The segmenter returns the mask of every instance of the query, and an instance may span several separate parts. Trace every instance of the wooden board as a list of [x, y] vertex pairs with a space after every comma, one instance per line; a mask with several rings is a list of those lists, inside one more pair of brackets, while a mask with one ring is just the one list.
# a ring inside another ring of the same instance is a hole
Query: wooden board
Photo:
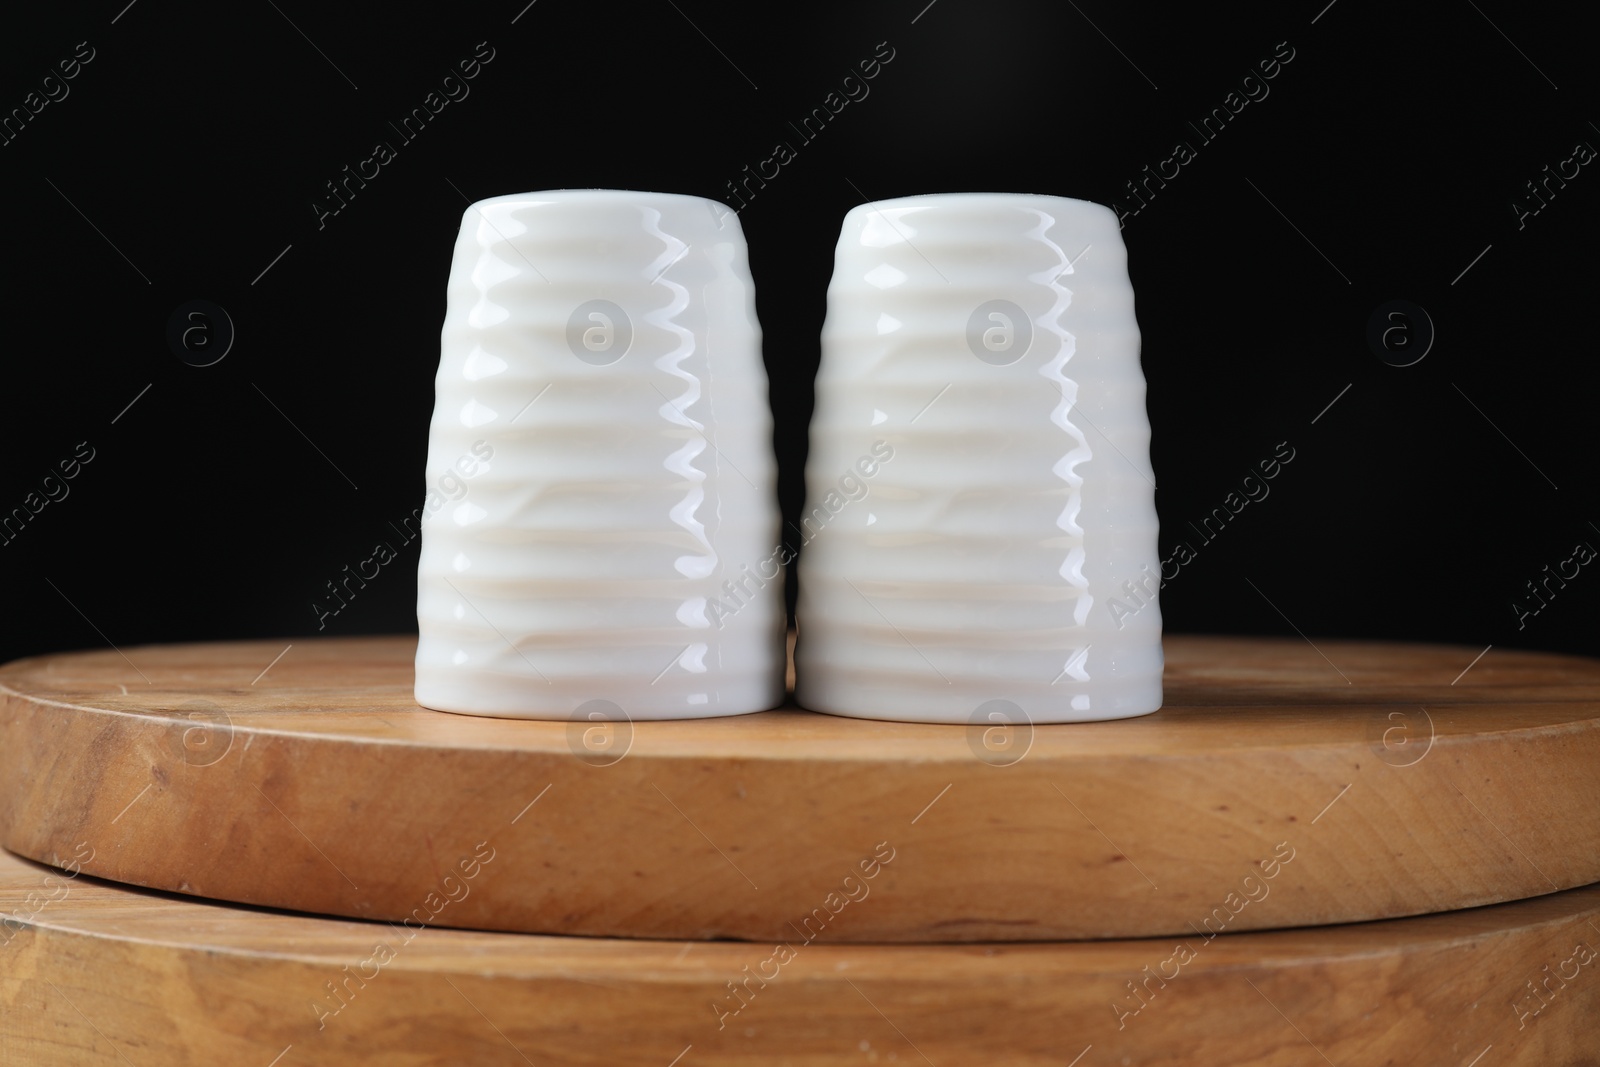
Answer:
[[[316, 913], [395, 920], [416, 912], [453, 927], [634, 937], [771, 939], [790, 936], [809, 916], [834, 939], [853, 941], [1053, 940], [1188, 933], [1221, 906], [1228, 932], [1405, 916], [1504, 901], [1600, 881], [1600, 661], [1493, 649], [1464, 674], [1476, 650], [1324, 641], [1169, 638], [1168, 707], [1139, 720], [1041, 727], [1007, 747], [985, 748], [982, 728], [861, 721], [791, 710], [730, 719], [641, 723], [597, 761], [567, 724], [478, 718], [423, 711], [410, 699], [412, 638], [295, 641], [259, 642], [108, 650], [38, 658], [0, 668], [0, 844], [38, 860], [92, 847], [87, 872], [136, 885]], [[485, 840], [500, 851], [495, 878], [443, 910], [428, 905], [457, 864]], [[1296, 851], [1266, 900], [1228, 909], [1264, 871], [1280, 848]], [[840, 905], [862, 885], [862, 864], [873, 868], [871, 903]]]
[[[0, 1061], [40, 1067], [95, 1064], [297, 1066], [317, 1064], [686, 1067], [866, 1064], [1109, 1065], [1491, 1064], [1495, 1067], [1593, 1064], [1600, 1006], [1600, 886], [1448, 915], [1319, 929], [1157, 940], [940, 946], [809, 944], [792, 937], [781, 958], [772, 944], [630, 941], [400, 928], [211, 904], [57, 873], [0, 853], [0, 913], [18, 917], [0, 928]], [[485, 888], [509, 874], [496, 856], [473, 879]]]

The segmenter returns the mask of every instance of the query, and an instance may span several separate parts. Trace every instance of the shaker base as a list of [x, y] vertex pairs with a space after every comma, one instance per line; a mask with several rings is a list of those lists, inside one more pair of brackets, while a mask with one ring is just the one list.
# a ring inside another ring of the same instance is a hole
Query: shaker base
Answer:
[[690, 704], [680, 695], [674, 699], [649, 692], [647, 688], [597, 687], [580, 696], [580, 691], [563, 689], [553, 693], [536, 693], [525, 686], [519, 691], [483, 692], [478, 684], [472, 687], [476, 692], [463, 693], [458, 685], [417, 683], [415, 701], [424, 708], [457, 714], [516, 719], [552, 721], [583, 720], [593, 704], [593, 721], [652, 721], [725, 717], [770, 711], [783, 705], [785, 693], [764, 679], [745, 684], [721, 684], [718, 692], [704, 703]]
[[1092, 700], [1089, 709], [1073, 708], [1070, 700], [1054, 699], [1048, 703], [1021, 695], [1009, 697], [994, 694], [959, 696], [887, 689], [875, 690], [852, 685], [813, 684], [797, 691], [795, 698], [800, 707], [816, 712], [859, 719], [938, 724], [1028, 724], [1085, 723], [1139, 717], [1161, 709], [1163, 696], [1159, 682], [1154, 686], [1132, 688], [1115, 696]]

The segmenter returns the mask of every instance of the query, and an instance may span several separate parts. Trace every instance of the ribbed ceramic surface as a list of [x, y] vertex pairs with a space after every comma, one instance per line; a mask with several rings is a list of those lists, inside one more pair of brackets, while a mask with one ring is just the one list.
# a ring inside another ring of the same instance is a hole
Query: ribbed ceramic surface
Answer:
[[464, 215], [451, 269], [426, 472], [430, 497], [420, 558], [416, 696], [423, 706], [449, 711], [565, 719], [589, 701], [610, 701], [631, 718], [678, 718], [758, 712], [782, 701], [783, 670], [781, 579], [769, 561], [778, 538], [768, 397], [746, 247], [736, 216], [711, 201], [685, 196], [607, 191], [563, 191], [502, 197], [474, 204]]
[[1047, 196], [949, 194], [857, 206], [845, 219], [830, 287], [807, 468], [807, 517], [800, 567], [798, 699], [807, 708], [862, 717], [921, 721], [1016, 722], [1015, 710], [1034, 723], [1125, 717], [1154, 711], [1162, 703], [1157, 527], [1138, 333], [1124, 247], [1113, 211], [1088, 202]]

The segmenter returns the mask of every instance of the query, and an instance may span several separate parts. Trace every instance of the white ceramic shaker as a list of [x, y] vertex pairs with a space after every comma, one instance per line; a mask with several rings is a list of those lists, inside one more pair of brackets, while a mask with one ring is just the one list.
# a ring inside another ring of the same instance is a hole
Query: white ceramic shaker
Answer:
[[746, 246], [737, 217], [719, 203], [691, 196], [603, 190], [568, 190], [503, 196], [475, 203], [464, 214], [451, 270], [426, 470], [429, 490], [419, 568], [416, 700], [425, 707], [454, 712], [542, 719], [659, 719], [722, 716], [770, 709], [782, 701], [784, 668], [782, 579], [771, 559], [778, 534], [771, 416]]
[[807, 467], [798, 602], [797, 699], [807, 709], [866, 718], [984, 725], [1102, 720], [1156, 711], [1163, 699], [1157, 527], [1138, 326], [1119, 224], [1110, 208], [1079, 200], [1036, 195], [944, 194], [858, 205], [845, 218], [830, 286]]

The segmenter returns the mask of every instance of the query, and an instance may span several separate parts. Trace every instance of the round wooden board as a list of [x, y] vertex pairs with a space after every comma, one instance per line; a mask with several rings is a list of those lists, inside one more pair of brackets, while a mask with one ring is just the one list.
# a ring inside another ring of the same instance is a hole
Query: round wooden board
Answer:
[[[634, 941], [401, 928], [212, 904], [62, 874], [0, 853], [0, 945], [0, 1060], [37, 1067], [95, 1064], [297, 1066], [317, 1064], [680, 1067], [852, 1064], [1171, 1065], [1439, 1064], [1464, 1067], [1491, 1047], [1494, 1067], [1591, 1064], [1600, 1010], [1600, 886], [1446, 915], [1318, 929], [1156, 940], [976, 945], [843, 945], [791, 940], [783, 957], [772, 944]], [[507, 874], [496, 857], [476, 878], [486, 887]]]
[[[1227, 932], [1370, 920], [1496, 903], [1600, 881], [1600, 661], [1493, 649], [1467, 671], [1473, 649], [1324, 641], [1168, 638], [1167, 708], [1138, 720], [1040, 727], [991, 749], [979, 727], [871, 722], [789, 710], [726, 719], [635, 724], [624, 757], [600, 767], [569, 724], [468, 717], [422, 710], [411, 700], [413, 638], [299, 640], [263, 642], [133, 648], [34, 658], [0, 668], [0, 844], [41, 861], [92, 848], [86, 872], [136, 885], [316, 913], [497, 930], [627, 937], [771, 940], [825, 927], [829, 940], [895, 942], [1042, 940], [1188, 934], [1207, 920]], [[459, 901], [439, 906], [480, 843], [497, 851], [495, 875]], [[1271, 869], [1271, 898], [1244, 902]]]

